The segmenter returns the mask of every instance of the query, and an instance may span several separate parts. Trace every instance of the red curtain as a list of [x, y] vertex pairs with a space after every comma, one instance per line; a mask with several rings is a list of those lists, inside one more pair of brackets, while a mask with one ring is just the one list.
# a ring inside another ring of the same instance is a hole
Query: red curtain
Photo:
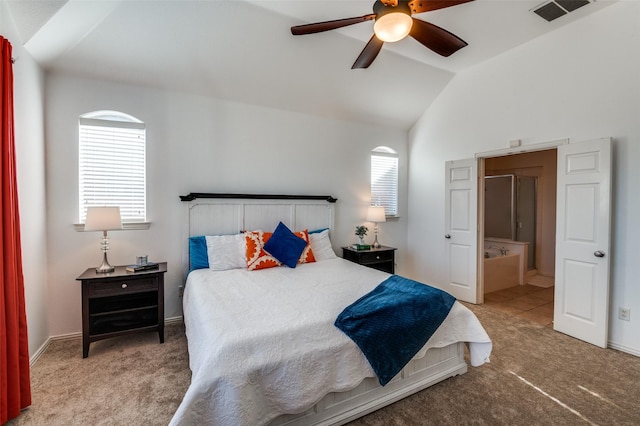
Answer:
[[0, 146], [1, 150], [0, 167], [1, 182], [0, 193], [0, 283], [1, 287], [0, 294], [0, 424], [18, 416], [21, 410], [31, 404], [29, 357], [21, 251], [15, 158], [13, 107], [13, 88], [12, 47], [8, 40], [0, 35]]

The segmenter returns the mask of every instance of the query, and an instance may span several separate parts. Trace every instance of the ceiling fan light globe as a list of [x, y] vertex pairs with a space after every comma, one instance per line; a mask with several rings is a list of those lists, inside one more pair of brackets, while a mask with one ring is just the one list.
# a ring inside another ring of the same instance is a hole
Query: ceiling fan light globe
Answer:
[[376, 19], [374, 26], [374, 33], [379, 39], [385, 42], [393, 42], [401, 40], [410, 34], [413, 22], [411, 16], [401, 12], [396, 12], [394, 13], [388, 13]]

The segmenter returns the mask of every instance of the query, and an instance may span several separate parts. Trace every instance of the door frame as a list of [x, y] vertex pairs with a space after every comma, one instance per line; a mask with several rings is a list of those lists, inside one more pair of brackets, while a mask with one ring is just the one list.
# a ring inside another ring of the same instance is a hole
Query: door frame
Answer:
[[[578, 172], [582, 170], [593, 170], [596, 176], [587, 176], [590, 180], [585, 182], [596, 186], [602, 183], [607, 184], [606, 192], [608, 204], [605, 210], [600, 207], [597, 220], [601, 222], [606, 220], [608, 224], [606, 232], [598, 233], [598, 237], [593, 240], [596, 242], [594, 255], [599, 258], [607, 256], [606, 272], [601, 272], [602, 262], [593, 263], [586, 256], [581, 245], [577, 257], [575, 253], [569, 257], [565, 255], [565, 259], [581, 262], [586, 275], [590, 273], [589, 267], [599, 269], [598, 275], [601, 279], [606, 277], [606, 295], [604, 303], [598, 303], [601, 299], [603, 288], [598, 280], [592, 282], [591, 288], [599, 290], [586, 302], [591, 302], [589, 310], [577, 309], [583, 307], [578, 303], [572, 307], [564, 303], [562, 307], [567, 309], [568, 315], [563, 316], [568, 320], [563, 323], [561, 328], [554, 325], [554, 329], [589, 343], [603, 347], [608, 347], [607, 332], [610, 309], [608, 302], [608, 294], [610, 290], [610, 269], [608, 256], [610, 249], [612, 186], [611, 181], [612, 165], [610, 155], [612, 151], [612, 137], [588, 140], [583, 147], [590, 146], [592, 151], [576, 152], [575, 155], [591, 154], [591, 158], [578, 158], [576, 164]], [[474, 159], [463, 160], [472, 165], [474, 160], [477, 172], [477, 210], [476, 214], [477, 228], [475, 245], [477, 250], [476, 271], [476, 299], [474, 303], [484, 303], [484, 262], [483, 251], [479, 248], [484, 246], [484, 226], [485, 216], [484, 212], [485, 202], [483, 187], [485, 175], [485, 159], [493, 157], [506, 156], [544, 150], [553, 150], [566, 154], [573, 152], [569, 144], [569, 138], [555, 141], [519, 147], [476, 153]], [[608, 144], [603, 159], [610, 164], [601, 164], [598, 156], [594, 154], [594, 149], [599, 154], [605, 140]], [[585, 207], [578, 196], [570, 207], [576, 212]], [[556, 285], [555, 294], [566, 290], [567, 280], [561, 277], [561, 289]], [[556, 239], [555, 273], [558, 280], [558, 234]], [[558, 314], [561, 300], [554, 296], [554, 316]], [[556, 206], [556, 219], [567, 207], [566, 201], [563, 197], [564, 207]], [[579, 292], [584, 280], [574, 281], [572, 289]], [[605, 252], [598, 248], [601, 244], [603, 238], [607, 238]], [[556, 182], [556, 191], [567, 189], [567, 181], [563, 180], [563, 188], [559, 188]], [[600, 315], [604, 315], [604, 339], [602, 335], [602, 323]], [[579, 230], [573, 229], [574, 233], [580, 242]], [[591, 313], [598, 312], [597, 317], [585, 315]], [[585, 176], [575, 182], [584, 183]], [[588, 333], [598, 334], [593, 339]], [[601, 170], [606, 170], [606, 176], [602, 176]], [[560, 163], [557, 167], [557, 172], [560, 173]], [[572, 145], [578, 148], [579, 142]], [[593, 166], [594, 162], [602, 166]], [[556, 198], [560, 203], [560, 199], [556, 193]], [[573, 322], [574, 317], [579, 320]], [[577, 292], [578, 297], [583, 295]], [[593, 246], [588, 249], [593, 250]], [[469, 204], [468, 209], [472, 208]]]
[[485, 218], [484, 211], [485, 210], [484, 197], [479, 195], [484, 193], [479, 185], [483, 184], [485, 175], [485, 159], [489, 158], [527, 153], [553, 149], [556, 149], [560, 146], [568, 144], [570, 139], [566, 138], [547, 142], [495, 150], [476, 153], [475, 157], [477, 161], [478, 177], [478, 210], [477, 214], [478, 224], [478, 245], [477, 268], [478, 273], [477, 282], [477, 292], [476, 299], [478, 304], [484, 304], [484, 260], [483, 251], [479, 247], [484, 247], [483, 243], [484, 239], [484, 222]]

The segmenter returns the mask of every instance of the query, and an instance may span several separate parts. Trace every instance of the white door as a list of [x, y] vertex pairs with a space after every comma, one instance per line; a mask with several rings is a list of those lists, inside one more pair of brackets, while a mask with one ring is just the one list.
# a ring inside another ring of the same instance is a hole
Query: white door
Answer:
[[603, 348], [607, 347], [610, 249], [611, 151], [611, 140], [608, 138], [558, 146], [557, 206], [555, 280], [554, 329]]
[[446, 162], [445, 197], [445, 249], [448, 272], [448, 279], [444, 289], [458, 299], [466, 302], [477, 303], [477, 180], [477, 160], [473, 159], [450, 161]]

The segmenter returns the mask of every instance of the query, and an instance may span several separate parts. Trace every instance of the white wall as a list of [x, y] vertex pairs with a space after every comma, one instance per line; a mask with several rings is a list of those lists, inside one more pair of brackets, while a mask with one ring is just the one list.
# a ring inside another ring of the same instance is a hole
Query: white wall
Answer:
[[[640, 176], [640, 121], [637, 116], [640, 109], [640, 56], [636, 54], [640, 45], [640, 2], [619, 2], [599, 12], [553, 32], [456, 76], [410, 132], [409, 209], [408, 261], [407, 273], [418, 279], [434, 283], [445, 283], [443, 239], [444, 231], [444, 161], [473, 157], [474, 153], [509, 147], [509, 140], [522, 139], [524, 143], [535, 143], [567, 138], [577, 141], [610, 136], [614, 138], [614, 186], [611, 292], [610, 342], [612, 346], [640, 355], [640, 288], [637, 284], [637, 245], [640, 238], [640, 193], [636, 186]], [[617, 320], [617, 306], [631, 307], [631, 322]]]
[[[402, 171], [407, 169], [407, 131], [356, 124], [174, 92], [52, 74], [46, 78], [46, 112], [50, 307], [51, 335], [59, 335], [81, 331], [80, 284], [74, 280], [88, 267], [96, 266], [100, 259], [100, 233], [75, 232], [72, 224], [78, 221], [77, 119], [79, 115], [94, 110], [110, 109], [129, 113], [147, 124], [147, 144], [148, 219], [152, 224], [147, 231], [119, 231], [111, 233], [109, 259], [112, 264], [132, 264], [137, 254], [147, 253], [153, 261], [169, 261], [169, 271], [165, 279], [165, 313], [167, 318], [181, 315], [181, 303], [176, 290], [182, 283], [182, 264], [186, 243], [184, 221], [186, 214], [178, 196], [192, 192], [277, 193], [334, 195], [338, 199], [335, 231], [332, 235], [334, 249], [355, 241], [354, 227], [364, 222], [370, 194], [370, 150], [384, 144], [398, 151]], [[402, 220], [380, 225], [380, 241], [400, 248], [398, 255], [400, 271], [406, 240], [406, 203], [399, 206]], [[406, 200], [407, 173], [400, 175], [401, 200]]]
[[32, 356], [46, 341], [49, 336], [47, 288], [47, 272], [45, 182], [45, 165], [43, 107], [44, 101], [44, 81], [43, 72], [23, 47], [9, 10], [5, 1], [0, 1], [0, 33], [11, 42], [14, 56], [14, 115], [18, 192], [20, 212], [21, 237], [27, 320], [28, 325], [29, 351]]

